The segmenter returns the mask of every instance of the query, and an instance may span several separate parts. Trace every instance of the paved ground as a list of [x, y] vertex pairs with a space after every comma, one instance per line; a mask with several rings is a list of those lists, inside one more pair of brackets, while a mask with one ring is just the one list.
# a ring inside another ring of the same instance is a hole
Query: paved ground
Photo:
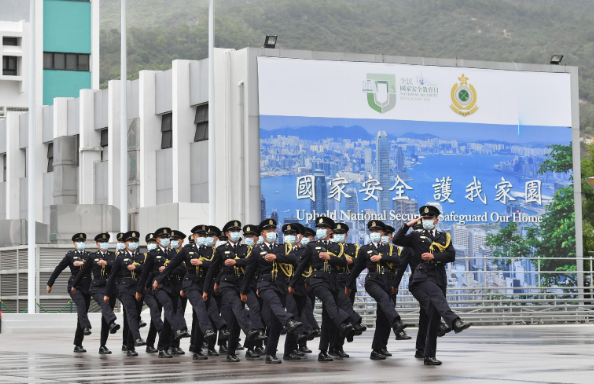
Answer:
[[[96, 333], [86, 339], [84, 345], [89, 352], [85, 354], [72, 354], [72, 336], [63, 334], [21, 335], [0, 335], [0, 383], [141, 383], [206, 382], [229, 383], [355, 383], [373, 382], [394, 383], [432, 382], [471, 383], [594, 383], [594, 325], [572, 325], [568, 326], [521, 326], [475, 327], [458, 335], [450, 334], [438, 341], [438, 356], [445, 364], [439, 367], [425, 367], [421, 360], [413, 359], [414, 341], [390, 341], [389, 350], [395, 355], [384, 362], [370, 361], [369, 356], [372, 333], [368, 332], [344, 348], [352, 357], [328, 363], [318, 363], [316, 354], [312, 354], [304, 361], [283, 363], [275, 366], [267, 365], [261, 360], [249, 360], [240, 355], [241, 363], [225, 363], [223, 357], [193, 362], [190, 354], [169, 359], [159, 359], [139, 348], [139, 357], [126, 357], [119, 351], [121, 334], [117, 334], [108, 345], [115, 353], [105, 356], [98, 355], [98, 341]], [[186, 338], [181, 346], [187, 350], [188, 343]], [[412, 328], [408, 334], [415, 336], [416, 330]]]

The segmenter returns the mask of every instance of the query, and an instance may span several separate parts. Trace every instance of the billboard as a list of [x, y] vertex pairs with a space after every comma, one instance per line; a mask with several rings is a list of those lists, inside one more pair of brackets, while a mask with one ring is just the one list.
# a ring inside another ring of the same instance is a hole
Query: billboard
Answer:
[[313, 228], [316, 218], [322, 215], [350, 224], [349, 241], [361, 244], [369, 242], [365, 222], [376, 218], [398, 227], [418, 215], [418, 208], [426, 204], [436, 205], [442, 213], [439, 229], [451, 233], [458, 259], [450, 267], [456, 286], [514, 287], [513, 292], [529, 287], [575, 285], [575, 261], [558, 259], [576, 256], [572, 155], [572, 124], [570, 74], [564, 73], [500, 71], [470, 68], [258, 57], [262, 217], [277, 217], [279, 225], [297, 221]]

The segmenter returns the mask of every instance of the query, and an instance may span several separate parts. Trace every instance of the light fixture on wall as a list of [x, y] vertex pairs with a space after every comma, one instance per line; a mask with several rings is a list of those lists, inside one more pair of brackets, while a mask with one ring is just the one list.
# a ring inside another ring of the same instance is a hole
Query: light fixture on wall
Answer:
[[275, 48], [278, 36], [276, 35], [266, 35], [266, 36], [263, 48], [269, 48], [273, 49]]
[[559, 65], [561, 62], [564, 56], [562, 55], [553, 55], [550, 60], [550, 64], [553, 65]]

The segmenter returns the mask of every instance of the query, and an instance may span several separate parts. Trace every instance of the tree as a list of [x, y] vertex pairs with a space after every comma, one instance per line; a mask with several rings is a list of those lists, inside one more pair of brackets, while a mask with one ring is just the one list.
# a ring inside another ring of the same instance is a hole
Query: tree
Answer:
[[488, 234], [486, 238], [486, 245], [493, 248], [493, 255], [495, 256], [497, 264], [507, 266], [515, 259], [525, 257], [531, 254], [531, 247], [529, 246], [521, 235], [518, 229], [518, 224], [515, 222], [511, 222], [507, 225], [496, 234]]

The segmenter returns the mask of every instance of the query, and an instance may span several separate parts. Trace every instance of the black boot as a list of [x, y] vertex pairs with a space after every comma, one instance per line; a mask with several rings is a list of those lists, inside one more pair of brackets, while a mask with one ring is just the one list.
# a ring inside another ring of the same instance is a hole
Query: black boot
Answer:
[[370, 359], [375, 360], [385, 360], [386, 358], [386, 356], [382, 354], [378, 351], [372, 351], [370, 355]]
[[75, 346], [73, 352], [78, 353], [83, 353], [87, 352], [86, 349], [84, 349], [82, 345], [78, 346]]
[[197, 352], [193, 353], [193, 360], [207, 360], [208, 358], [208, 357], [204, 355], [200, 352]]
[[109, 332], [110, 334], [114, 334], [120, 329], [120, 325], [115, 323], [116, 322], [112, 322], [109, 326]]
[[396, 340], [409, 340], [413, 338], [411, 337], [410, 337], [404, 330], [396, 334]]
[[460, 318], [457, 318], [452, 325], [453, 329], [456, 334], [461, 332], [467, 329], [472, 325], [471, 323], [462, 321]]
[[323, 351], [319, 353], [318, 357], [318, 361], [330, 362], [333, 361], [333, 358], [326, 352]]
[[146, 349], [146, 353], [157, 353], [158, 351], [157, 349], [151, 346], [147, 346]]
[[442, 337], [444, 336], [452, 330], [446, 323], [442, 322], [440, 322], [439, 330], [437, 335], [438, 337]]
[[420, 349], [416, 349], [415, 355], [414, 356], [415, 358], [419, 358], [421, 359], [425, 357], [424, 354], [424, 350]]
[[134, 350], [128, 350], [127, 352], [127, 356], [133, 357], [138, 356], [138, 353]]
[[112, 354], [112, 352], [105, 346], [100, 346], [99, 350], [99, 354]]
[[134, 341], [134, 346], [137, 347], [146, 345], [145, 341], [141, 338], [139, 338]]
[[271, 355], [266, 355], [266, 356], [265, 360], [266, 364], [280, 364], [283, 362], [275, 356]]
[[398, 335], [399, 333], [407, 327], [407, 325], [403, 323], [401, 319], [399, 319], [395, 321], [392, 328], [393, 328], [394, 334]]
[[307, 346], [302, 346], [298, 349], [302, 352], [306, 354], [312, 353], [312, 349], [311, 351]]
[[233, 354], [234, 355], [227, 355], [226, 360], [228, 362], [240, 362], [240, 360], [237, 356]]
[[303, 324], [300, 322], [292, 318], [288, 320], [287, 321], [285, 325], [286, 329], [287, 334], [288, 333], [292, 332], [295, 330]]
[[83, 331], [84, 336], [88, 336], [92, 334], [91, 331], [90, 327], [85, 327], [84, 326]]
[[438, 360], [434, 357], [425, 357], [424, 360], [424, 365], [441, 365], [442, 363], [442, 362]]
[[161, 358], [172, 358], [173, 356], [166, 350], [159, 350], [158, 353], [158, 357]]
[[388, 348], [384, 348], [379, 351], [380, 353], [381, 354], [387, 357], [391, 357], [393, 355], [386, 349]]

